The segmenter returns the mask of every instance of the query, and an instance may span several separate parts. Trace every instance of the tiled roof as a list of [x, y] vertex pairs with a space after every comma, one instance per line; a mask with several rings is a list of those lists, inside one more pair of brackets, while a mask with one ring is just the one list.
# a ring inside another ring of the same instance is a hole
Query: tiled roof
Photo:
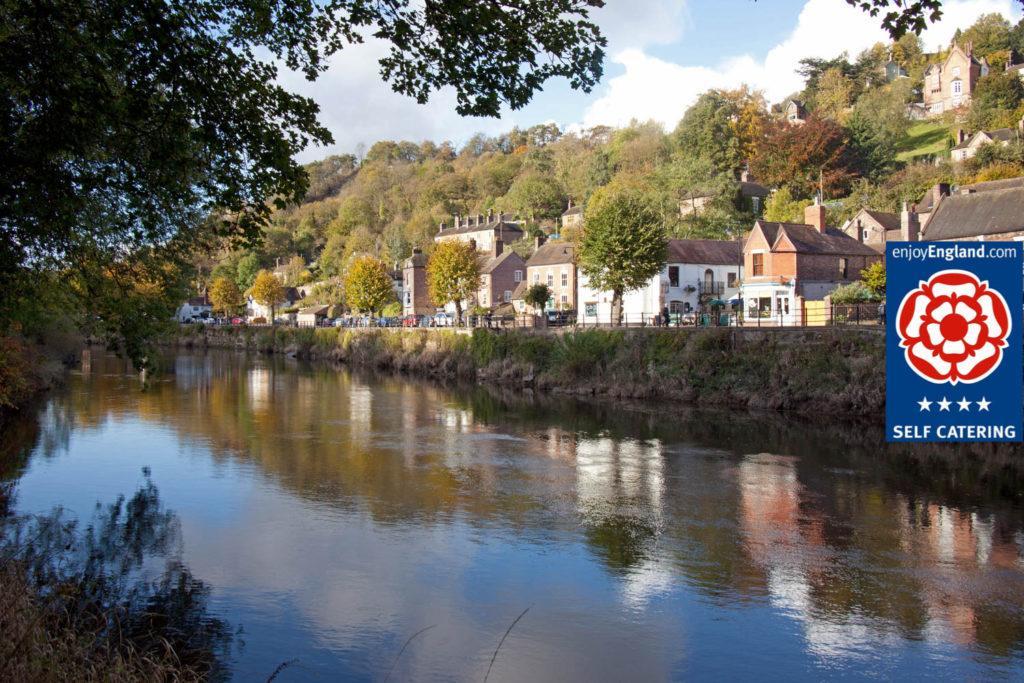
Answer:
[[760, 183], [745, 181], [740, 181], [740, 190], [743, 197], [766, 197], [770, 195], [770, 190]]
[[742, 261], [742, 243], [738, 241], [711, 240], [669, 239], [667, 249], [668, 253], [667, 262], [674, 263], [720, 265], [740, 265]]
[[506, 219], [502, 213], [494, 216], [488, 221], [478, 223], [473, 220], [463, 220], [459, 227], [448, 227], [437, 233], [437, 237], [478, 232], [490, 230], [505, 233], [515, 233], [511, 239], [505, 239], [507, 243], [521, 238], [524, 231], [517, 223]]
[[315, 306], [304, 308], [299, 310], [299, 314], [327, 315], [330, 306], [324, 305], [319, 306]]
[[794, 246], [797, 253], [810, 254], [821, 254], [842, 256], [857, 255], [877, 255], [877, 251], [835, 228], [828, 227], [825, 233], [821, 233], [813, 226], [806, 224], [782, 223], [772, 223], [764, 221], [758, 222], [773, 248], [780, 235], [784, 234]]
[[578, 205], [567, 208], [567, 210], [562, 213], [562, 216], [565, 216], [577, 214], [582, 214], [582, 208]]
[[510, 260], [518, 260], [520, 264], [523, 264], [522, 258], [515, 252], [508, 248], [496, 257], [492, 257], [485, 255], [481, 256], [481, 274], [490, 274], [501, 265]]
[[945, 198], [937, 205], [927, 225], [922, 240], [933, 241], [978, 237], [1013, 232], [1024, 231], [1024, 187], [1009, 187], [1011, 188], [964, 194], [955, 194]]
[[901, 220], [899, 216], [895, 214], [867, 209], [862, 209], [862, 212], [866, 214], [874, 220], [887, 231], [895, 230], [899, 231], [901, 224]]
[[192, 297], [187, 300], [187, 305], [195, 307], [212, 306], [206, 294], [198, 297]]
[[539, 247], [531, 257], [526, 262], [527, 267], [566, 264], [574, 262], [574, 248], [571, 242], [564, 241], [549, 241]]
[[514, 300], [520, 300], [524, 299], [526, 291], [528, 287], [528, 282], [524, 279], [524, 280], [518, 283], [516, 287], [513, 291], [512, 298]]
[[955, 150], [966, 149], [978, 136], [984, 134], [993, 141], [998, 142], [1013, 142], [1016, 138], [1016, 131], [1011, 128], [1002, 128], [989, 131], [980, 131], [961, 143], [952, 148]]

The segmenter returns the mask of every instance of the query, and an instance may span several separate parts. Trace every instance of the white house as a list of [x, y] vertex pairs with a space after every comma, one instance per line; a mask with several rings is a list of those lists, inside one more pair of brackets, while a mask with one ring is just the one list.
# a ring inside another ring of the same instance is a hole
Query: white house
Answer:
[[203, 296], [190, 298], [180, 306], [175, 316], [176, 320], [181, 323], [185, 323], [208, 318], [212, 311], [212, 306], [207, 296]]
[[[729, 302], [737, 300], [742, 279], [742, 245], [739, 241], [673, 239], [668, 241], [666, 265], [645, 286], [623, 295], [623, 322], [631, 324], [645, 322], [650, 325], [666, 306], [672, 315], [693, 313], [713, 301]], [[612, 292], [591, 289], [587, 276], [581, 272], [578, 276], [578, 321], [582, 324], [609, 324], [612, 319]]]
[[[284, 309], [293, 307], [304, 298], [305, 293], [294, 287], [284, 287], [285, 294], [283, 302], [278, 304], [274, 307], [274, 312], [276, 317], [280, 317], [281, 313]], [[269, 307], [259, 303], [249, 295], [247, 303], [246, 316], [250, 322], [256, 318], [264, 318], [269, 324], [271, 312]]]

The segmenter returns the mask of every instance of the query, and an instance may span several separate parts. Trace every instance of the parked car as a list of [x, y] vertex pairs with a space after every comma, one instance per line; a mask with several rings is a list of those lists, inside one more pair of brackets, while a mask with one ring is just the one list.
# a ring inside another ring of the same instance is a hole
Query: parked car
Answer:
[[438, 327], [450, 327], [454, 325], [454, 318], [444, 311], [433, 315], [433, 326]]

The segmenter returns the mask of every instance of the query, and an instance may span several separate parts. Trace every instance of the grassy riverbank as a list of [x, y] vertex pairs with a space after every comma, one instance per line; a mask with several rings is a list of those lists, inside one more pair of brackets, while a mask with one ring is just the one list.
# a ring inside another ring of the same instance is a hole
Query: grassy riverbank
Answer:
[[884, 409], [884, 339], [877, 334], [848, 330], [813, 329], [785, 331], [765, 331], [738, 329], [666, 330], [648, 329], [551, 332], [474, 330], [471, 335], [451, 331], [264, 328], [195, 328], [184, 328], [174, 342], [182, 346], [231, 348], [289, 354], [338, 362], [357, 367], [373, 367], [438, 378], [471, 379], [492, 385], [533, 387], [543, 391], [628, 398], [670, 400], [682, 403], [853, 415], [877, 415]]

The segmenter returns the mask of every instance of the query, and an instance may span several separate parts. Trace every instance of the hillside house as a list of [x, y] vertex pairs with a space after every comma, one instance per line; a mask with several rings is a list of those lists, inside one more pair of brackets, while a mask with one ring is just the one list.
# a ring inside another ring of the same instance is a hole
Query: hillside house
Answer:
[[743, 246], [744, 277], [740, 292], [747, 319], [769, 319], [777, 324], [794, 325], [803, 323], [803, 305], [805, 301], [821, 301], [836, 288], [859, 279], [860, 271], [883, 257], [878, 251], [838, 229], [826, 225], [826, 208], [815, 203], [805, 209], [805, 223], [801, 224], [756, 221]]
[[[921, 225], [921, 234], [926, 231], [934, 210], [943, 199], [953, 194], [953, 187], [948, 183], [938, 183], [927, 191], [920, 201], [914, 204], [912, 208], [917, 215]], [[967, 185], [957, 186], [956, 193], [976, 194], [1018, 187], [1024, 187], [1024, 177], [980, 182]]]
[[204, 295], [190, 298], [180, 306], [175, 315], [175, 319], [180, 323], [186, 323], [195, 321], [204, 320], [210, 317], [212, 310], [212, 305], [205, 293]]
[[806, 121], [808, 114], [805, 104], [801, 100], [792, 99], [784, 106], [783, 113], [784, 119], [789, 123], [793, 125], [802, 125]]
[[301, 327], [315, 327], [320, 326], [326, 321], [330, 307], [326, 305], [319, 305], [300, 309], [296, 317], [297, 325]]
[[1008, 146], [1021, 138], [1021, 131], [1024, 131], [1024, 118], [1016, 129], [1012, 128], [1002, 128], [989, 131], [979, 131], [969, 136], [962, 131], [958, 131], [957, 144], [951, 150], [951, 158], [955, 161], [963, 161], [974, 157], [980, 148], [992, 144], [1003, 146]]
[[426, 273], [427, 257], [420, 248], [414, 248], [411, 256], [402, 263], [402, 297], [403, 315], [427, 315], [435, 312], [436, 308], [431, 300], [428, 289]]
[[505, 244], [510, 244], [524, 237], [524, 231], [517, 222], [511, 221], [507, 215], [502, 213], [496, 214], [489, 211], [487, 215], [480, 214], [464, 218], [456, 215], [452, 227], [442, 222], [434, 239], [438, 243], [454, 240], [473, 243], [478, 251], [495, 255], [495, 243], [500, 241]]
[[562, 228], [575, 228], [583, 225], [583, 208], [574, 204], [570, 198], [566, 211], [561, 214], [561, 224]]
[[848, 236], [858, 240], [884, 254], [886, 241], [901, 241], [900, 215], [863, 208], [840, 229]]
[[936, 116], [969, 104], [978, 81], [989, 73], [989, 64], [984, 58], [979, 59], [974, 56], [972, 43], [968, 43], [962, 47], [954, 41], [945, 59], [928, 67], [924, 73], [923, 104], [930, 116]]
[[[675, 320], [679, 316], [694, 313], [709, 304], [722, 305], [730, 301], [738, 302], [739, 290], [743, 275], [742, 246], [739, 241], [670, 239], [668, 243], [666, 264], [645, 286], [623, 295], [623, 321], [627, 323], [653, 323], [666, 306]], [[577, 300], [579, 304], [577, 319], [584, 324], [609, 324], [612, 320], [612, 292], [591, 289], [587, 276], [581, 273], [578, 278]]]
[[[284, 309], [295, 307], [304, 297], [304, 293], [295, 287], [284, 287], [284, 300], [273, 307], [274, 315], [279, 317], [281, 313]], [[271, 323], [271, 307], [258, 303], [251, 295], [247, 297], [246, 317], [250, 322], [254, 319], [258, 318], [262, 318]]]
[[571, 242], [558, 240], [545, 242], [544, 238], [538, 237], [534, 253], [526, 262], [526, 276], [523, 295], [527, 286], [540, 283], [547, 285], [552, 295], [548, 305], [548, 310], [574, 310], [576, 305], [577, 271], [574, 258], [574, 248]]

